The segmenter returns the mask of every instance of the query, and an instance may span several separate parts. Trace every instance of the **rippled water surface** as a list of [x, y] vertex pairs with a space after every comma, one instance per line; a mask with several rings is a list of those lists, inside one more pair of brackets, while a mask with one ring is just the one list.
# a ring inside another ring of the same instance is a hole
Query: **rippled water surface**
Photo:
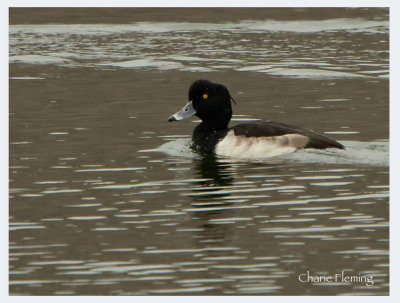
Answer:
[[[233, 9], [200, 10], [146, 9], [104, 10], [88, 9], [55, 9], [48, 15], [44, 9], [14, 9], [10, 13], [10, 231], [10, 295], [317, 295], [370, 294], [387, 295], [389, 291], [389, 227], [388, 55], [388, 11], [381, 9]], [[266, 119], [290, 123], [322, 133], [345, 144], [346, 150], [307, 150], [263, 160], [241, 161], [196, 153], [190, 147], [190, 138], [197, 119], [168, 124], [167, 118], [186, 103], [188, 86], [198, 78], [209, 79], [226, 85], [237, 102], [231, 124]], [[343, 271], [350, 276], [373, 276], [373, 283], [337, 281], [329, 283], [299, 281], [299, 276], [308, 272], [314, 275], [334, 275]]]

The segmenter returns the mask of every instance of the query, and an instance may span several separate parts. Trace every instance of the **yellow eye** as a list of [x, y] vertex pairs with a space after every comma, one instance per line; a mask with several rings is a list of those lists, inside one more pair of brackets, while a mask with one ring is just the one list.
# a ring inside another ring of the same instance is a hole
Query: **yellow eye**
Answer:
[[203, 94], [203, 99], [207, 99], [208, 98], [208, 94], [204, 93], [206, 94]]

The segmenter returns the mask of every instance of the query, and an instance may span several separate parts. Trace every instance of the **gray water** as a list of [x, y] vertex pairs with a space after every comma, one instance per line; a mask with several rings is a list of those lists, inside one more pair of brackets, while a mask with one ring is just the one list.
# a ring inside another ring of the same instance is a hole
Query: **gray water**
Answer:
[[[10, 295], [344, 295], [348, 294], [385, 295], [389, 294], [389, 96], [388, 10], [382, 9], [215, 9], [122, 9], [33, 9], [13, 8], [10, 12], [10, 184], [10, 272]], [[345, 144], [346, 150], [307, 150], [267, 159], [246, 161], [199, 154], [190, 148], [190, 138], [197, 119], [168, 124], [167, 118], [185, 104], [189, 85], [199, 77], [225, 84], [237, 102], [231, 124], [262, 119], [286, 122], [322, 133]], [[313, 275], [334, 275], [343, 272], [350, 276], [373, 276], [373, 283], [336, 281], [331, 283], [300, 282], [298, 276], [308, 272]]]

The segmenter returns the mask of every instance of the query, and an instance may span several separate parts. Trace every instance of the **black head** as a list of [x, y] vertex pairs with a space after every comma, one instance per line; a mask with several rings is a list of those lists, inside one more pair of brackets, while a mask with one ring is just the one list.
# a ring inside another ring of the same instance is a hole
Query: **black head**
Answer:
[[226, 129], [232, 116], [231, 97], [226, 87], [222, 85], [206, 80], [197, 80], [189, 87], [189, 100], [187, 105], [179, 112], [169, 118], [169, 121], [172, 121], [184, 119], [192, 115], [199, 117], [202, 121], [204, 125], [215, 130]]

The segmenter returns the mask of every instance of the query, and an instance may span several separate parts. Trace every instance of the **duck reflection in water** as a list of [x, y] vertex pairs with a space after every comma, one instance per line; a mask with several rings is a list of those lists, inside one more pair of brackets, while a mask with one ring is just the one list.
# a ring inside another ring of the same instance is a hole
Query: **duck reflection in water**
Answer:
[[194, 160], [194, 165], [197, 177], [202, 180], [195, 183], [192, 189], [192, 207], [199, 210], [192, 213], [193, 222], [199, 230], [195, 232], [194, 238], [197, 239], [198, 245], [200, 247], [208, 246], [210, 243], [225, 244], [229, 244], [232, 233], [232, 228], [231, 224], [218, 224], [218, 220], [232, 216], [233, 209], [231, 208], [234, 203], [229, 199], [230, 191], [234, 182], [232, 167], [229, 163], [217, 158], [213, 153], [203, 153], [202, 157]]
[[201, 179], [192, 187], [193, 194], [191, 196], [193, 200], [192, 205], [194, 207], [205, 207], [209, 208], [215, 206], [216, 208], [225, 207], [233, 204], [228, 198], [231, 194], [234, 179], [232, 169], [230, 163], [217, 158], [214, 153], [202, 153], [200, 158], [194, 160], [197, 178]]
[[207, 180], [196, 183], [206, 187], [225, 186], [231, 186], [233, 183], [234, 177], [233, 179], [232, 167], [229, 163], [217, 158], [215, 154], [211, 153], [207, 153], [203, 152], [201, 158], [195, 160], [195, 166], [196, 172], [199, 177]]

